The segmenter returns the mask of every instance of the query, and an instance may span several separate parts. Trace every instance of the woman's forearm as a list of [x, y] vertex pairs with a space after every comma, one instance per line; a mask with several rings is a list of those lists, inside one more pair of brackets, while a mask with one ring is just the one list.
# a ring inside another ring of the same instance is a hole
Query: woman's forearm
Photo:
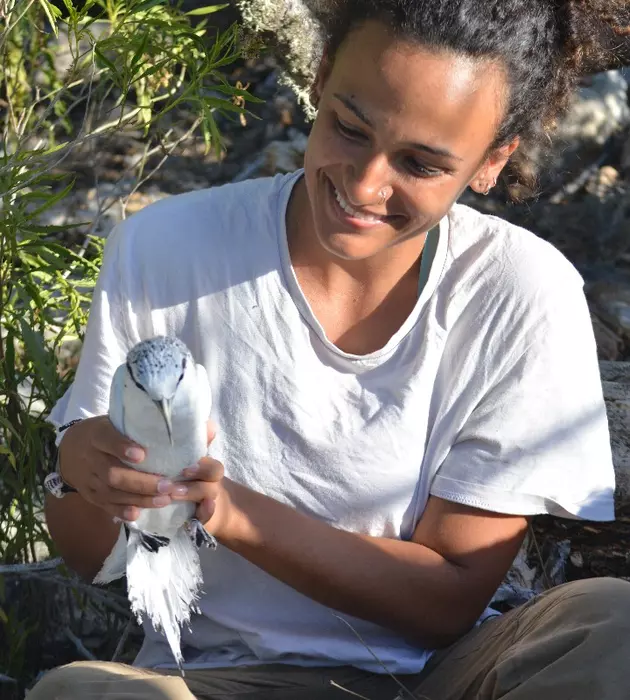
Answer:
[[51, 536], [59, 552], [67, 565], [85, 579], [91, 581], [101, 568], [104, 561], [111, 551], [118, 537], [120, 527], [107, 512], [83, 499], [79, 494], [71, 493], [60, 499], [47, 495], [45, 503], [46, 519]]
[[225, 479], [232, 515], [218, 538], [223, 544], [278, 579], [311, 598], [336, 610], [383, 625], [429, 648], [443, 646], [452, 642], [474, 624], [479, 611], [472, 611], [466, 599], [462, 568], [447, 561], [433, 550], [416, 543], [361, 535], [339, 530], [276, 501]]

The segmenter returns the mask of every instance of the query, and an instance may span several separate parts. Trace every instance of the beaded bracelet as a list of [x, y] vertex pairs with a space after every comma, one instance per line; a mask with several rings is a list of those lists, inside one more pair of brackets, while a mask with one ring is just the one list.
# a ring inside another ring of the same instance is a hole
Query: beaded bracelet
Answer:
[[[76, 489], [63, 480], [60, 468], [59, 449], [56, 449], [55, 470], [46, 476], [44, 480], [44, 485], [48, 492], [56, 498], [62, 498], [68, 493], [77, 493]], [[58, 429], [58, 433], [61, 433], [73, 425], [81, 421], [83, 419], [75, 419], [63, 425]]]

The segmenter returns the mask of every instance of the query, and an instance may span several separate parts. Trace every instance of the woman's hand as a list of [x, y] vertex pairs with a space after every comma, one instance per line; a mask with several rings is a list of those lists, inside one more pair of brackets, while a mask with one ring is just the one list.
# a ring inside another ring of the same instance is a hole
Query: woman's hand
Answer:
[[[173, 500], [185, 500], [197, 503], [196, 518], [205, 525], [209, 524], [209, 531], [217, 537], [220, 526], [220, 521], [223, 521], [228, 500], [225, 489], [224, 476], [224, 468], [221, 462], [210, 457], [202, 457], [197, 465], [184, 469], [182, 476], [185, 481], [176, 481], [172, 494]], [[208, 422], [208, 444], [211, 445], [216, 433], [213, 423]]]
[[149, 474], [129, 468], [122, 460], [132, 464], [141, 463], [145, 456], [144, 450], [116, 430], [106, 415], [83, 420], [67, 429], [60, 444], [59, 460], [60, 471], [65, 482], [73, 486], [86, 501], [100, 507], [113, 516], [131, 522], [139, 517], [141, 509], [162, 507], [171, 503], [172, 482], [158, 475]]

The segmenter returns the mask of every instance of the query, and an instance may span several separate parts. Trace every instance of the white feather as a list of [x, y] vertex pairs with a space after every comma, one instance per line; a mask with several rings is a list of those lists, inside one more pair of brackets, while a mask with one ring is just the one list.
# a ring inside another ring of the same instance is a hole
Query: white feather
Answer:
[[156, 629], [164, 633], [176, 661], [180, 665], [183, 661], [180, 648], [180, 632], [181, 626], [188, 623], [192, 612], [196, 610], [202, 579], [198, 551], [184, 528], [180, 528], [166, 547], [162, 547], [155, 553], [147, 551], [139, 542], [139, 536], [136, 531], [131, 531], [127, 548], [128, 558], [127, 562], [128, 594], [132, 610], [140, 620], [144, 617], [148, 618]]

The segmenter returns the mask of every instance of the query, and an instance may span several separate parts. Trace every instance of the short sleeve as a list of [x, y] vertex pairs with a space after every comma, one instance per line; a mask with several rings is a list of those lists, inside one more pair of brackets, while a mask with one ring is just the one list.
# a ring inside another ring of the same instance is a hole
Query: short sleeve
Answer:
[[[614, 520], [614, 477], [608, 424], [590, 315], [580, 282], [572, 278], [566, 285], [561, 274], [559, 280], [547, 280], [546, 291], [538, 290], [536, 303], [530, 304], [526, 318], [508, 320], [489, 337], [486, 356], [478, 359], [483, 366], [479, 373], [487, 378], [442, 464], [438, 468], [432, 482], [431, 494], [445, 499], [491, 511], [527, 515], [543, 513], [594, 520]], [[528, 329], [522, 332], [509, 332], [509, 323]], [[511, 345], [503, 340], [512, 335], [520, 341]]]
[[86, 418], [107, 413], [111, 380], [116, 369], [125, 359], [127, 351], [139, 340], [135, 332], [129, 299], [129, 292], [122, 265], [124, 231], [125, 225], [121, 224], [110, 233], [105, 247], [101, 269], [94, 291], [78, 368], [73, 383], [53, 408], [47, 419], [57, 428], [71, 420]]

